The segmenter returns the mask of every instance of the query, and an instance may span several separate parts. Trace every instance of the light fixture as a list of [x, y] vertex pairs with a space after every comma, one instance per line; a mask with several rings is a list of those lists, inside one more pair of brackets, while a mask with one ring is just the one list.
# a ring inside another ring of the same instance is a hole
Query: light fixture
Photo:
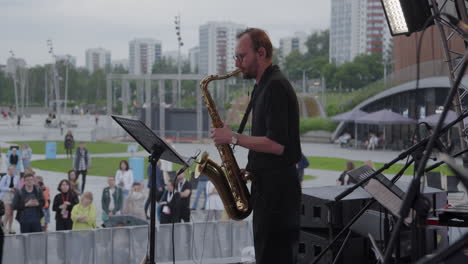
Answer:
[[[416, 32], [423, 30], [424, 25], [429, 17], [431, 17], [431, 9], [427, 0], [381, 0], [382, 4], [387, 20], [390, 30], [392, 36], [400, 35], [404, 34], [409, 36], [411, 33]], [[435, 22], [431, 21], [428, 26], [433, 24]]]

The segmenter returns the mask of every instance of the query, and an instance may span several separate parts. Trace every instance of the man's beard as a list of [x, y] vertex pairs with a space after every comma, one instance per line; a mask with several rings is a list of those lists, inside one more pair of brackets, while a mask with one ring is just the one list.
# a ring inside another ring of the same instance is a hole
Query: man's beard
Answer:
[[252, 69], [256, 69], [256, 67], [251, 67], [242, 72], [243, 79], [255, 79], [256, 77], [256, 72]]
[[246, 72], [245, 74], [244, 72], [242, 76], [244, 80], [245, 78], [246, 80], [255, 78], [255, 76], [252, 76], [254, 75], [249, 72]]

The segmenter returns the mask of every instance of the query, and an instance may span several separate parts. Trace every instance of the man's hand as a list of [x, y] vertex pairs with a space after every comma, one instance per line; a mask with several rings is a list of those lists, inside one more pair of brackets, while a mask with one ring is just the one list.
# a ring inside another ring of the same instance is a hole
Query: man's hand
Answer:
[[233, 134], [232, 130], [226, 125], [224, 123], [222, 128], [211, 128], [211, 137], [215, 143], [216, 144], [230, 144], [234, 133]]

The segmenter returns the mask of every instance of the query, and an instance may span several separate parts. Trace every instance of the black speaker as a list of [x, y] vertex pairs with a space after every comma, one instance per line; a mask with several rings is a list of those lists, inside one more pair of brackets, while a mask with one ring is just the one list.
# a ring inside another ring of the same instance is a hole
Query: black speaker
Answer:
[[[364, 189], [360, 188], [356, 189], [350, 194], [339, 201], [335, 201], [335, 197], [350, 186], [325, 186], [323, 187], [318, 187], [304, 188], [302, 192], [301, 217], [301, 228], [324, 228], [341, 229], [350, 221], [371, 198], [369, 194]], [[424, 187], [424, 194], [431, 202], [432, 216], [435, 216], [435, 209], [444, 207], [447, 203], [447, 196], [445, 191], [429, 187]], [[405, 192], [410, 184], [404, 182], [397, 182], [397, 186]], [[380, 205], [376, 202], [370, 209], [378, 210]]]
[[366, 202], [370, 200], [370, 197], [365, 190], [359, 188], [339, 202], [334, 201], [336, 196], [349, 187], [350, 186], [326, 186], [320, 187], [304, 188], [302, 194], [301, 217], [301, 228], [337, 228], [339, 229], [345, 226], [360, 209], [364, 206]]
[[[298, 263], [303, 264], [307, 264], [312, 263], [315, 259], [329, 243], [331, 241], [327, 233], [308, 230], [301, 230], [299, 246]], [[358, 263], [362, 264], [371, 263], [375, 263], [375, 259], [370, 249], [370, 242], [364, 238], [352, 235], [345, 246], [337, 262], [341, 264], [351, 264]], [[344, 235], [343, 238], [335, 243], [320, 260], [317, 264], [328, 264], [332, 263], [339, 250], [345, 237]]]

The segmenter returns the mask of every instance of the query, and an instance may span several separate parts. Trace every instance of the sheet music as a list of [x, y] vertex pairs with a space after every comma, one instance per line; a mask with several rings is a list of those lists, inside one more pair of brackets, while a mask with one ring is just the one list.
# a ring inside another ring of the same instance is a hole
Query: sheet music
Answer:
[[[399, 211], [403, 203], [402, 199], [389, 190], [388, 188], [377, 180], [371, 178], [364, 187], [365, 190], [381, 204], [390, 211], [393, 215], [399, 216]], [[412, 220], [411, 216], [413, 212], [412, 213], [412, 208], [409, 216], [404, 220], [406, 224], [411, 224]]]
[[[402, 190], [388, 179], [382, 174], [378, 174], [372, 179], [371, 179], [362, 185], [365, 190], [381, 204], [386, 208], [394, 215], [399, 217], [399, 212], [402, 205], [405, 194]], [[348, 172], [348, 175], [358, 182], [367, 178], [372, 175], [376, 171], [364, 165]], [[414, 211], [415, 210], [411, 209], [408, 217], [404, 219], [405, 224], [411, 224], [412, 220], [412, 215], [414, 215]]]

